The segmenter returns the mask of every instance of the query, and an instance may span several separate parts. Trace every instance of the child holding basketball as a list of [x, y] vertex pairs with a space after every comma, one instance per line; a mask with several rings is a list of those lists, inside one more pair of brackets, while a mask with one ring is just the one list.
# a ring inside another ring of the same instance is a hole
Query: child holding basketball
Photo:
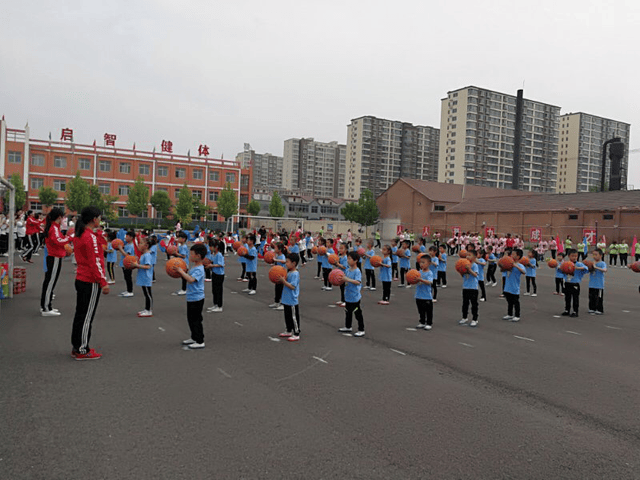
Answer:
[[559, 252], [561, 253], [557, 253], [557, 260], [558, 264], [555, 269], [555, 285], [556, 289], [554, 293], [555, 295], [559, 295], [564, 296], [564, 282], [566, 278], [565, 274], [561, 271], [561, 265], [563, 261], [565, 256], [563, 252]]
[[519, 262], [523, 255], [522, 249], [513, 249], [510, 256], [514, 260], [514, 264], [512, 270], [503, 272], [503, 277], [505, 281], [504, 292], [508, 305], [508, 310], [507, 315], [503, 317], [503, 320], [518, 322], [520, 321], [520, 303], [519, 299], [520, 289], [520, 283], [521, 275], [526, 273], [525, 267], [521, 264]]
[[410, 240], [403, 240], [400, 249], [403, 253], [398, 255], [399, 260], [400, 274], [400, 284], [397, 286], [400, 288], [409, 288], [411, 287], [410, 283], [405, 286], [405, 276], [410, 268], [410, 257], [411, 259]]
[[[177, 252], [172, 256], [176, 257], [181, 258], [187, 263], [187, 267], [189, 267], [189, 249], [187, 245], [187, 234], [183, 231], [179, 231], [176, 235], [177, 248]], [[173, 292], [172, 295], [176, 295], [181, 296], [186, 295], [187, 282], [183, 275], [181, 282], [181, 288], [178, 292]]]
[[299, 341], [300, 335], [299, 296], [299, 288], [300, 276], [297, 268], [300, 256], [296, 253], [289, 253], [286, 257], [286, 266], [287, 274], [286, 279], [280, 276], [279, 284], [285, 287], [282, 293], [282, 310], [284, 310], [286, 332], [279, 334], [280, 338], [286, 338], [291, 342]]
[[447, 254], [446, 252], [447, 248], [445, 244], [441, 244], [439, 247], [438, 265], [437, 272], [437, 276], [436, 283], [443, 288], [447, 288], [447, 277], [446, 273], [447, 265]]
[[374, 244], [373, 240], [369, 240], [367, 244], [368, 249], [365, 253], [365, 264], [364, 266], [366, 278], [366, 285], [364, 288], [372, 291], [376, 291], [376, 285], [375, 270], [370, 261], [371, 257], [375, 255]]
[[356, 337], [362, 337], [365, 335], [362, 309], [360, 305], [361, 297], [361, 287], [362, 273], [357, 267], [359, 255], [355, 252], [349, 252], [348, 257], [348, 262], [349, 268], [346, 270], [344, 279], [347, 284], [345, 290], [345, 327], [338, 329], [342, 333], [352, 333], [352, 318], [354, 314], [358, 324], [358, 331], [352, 335]]
[[382, 249], [383, 257], [382, 263], [380, 266], [380, 278], [383, 287], [383, 291], [382, 300], [377, 303], [384, 305], [389, 305], [391, 293], [392, 273], [391, 246], [385, 244]]
[[[324, 278], [320, 275], [322, 274], [323, 263], [323, 259], [326, 255], [322, 255], [318, 252], [316, 256], [317, 268], [317, 273], [315, 277], [313, 278], [318, 279]], [[317, 244], [318, 249], [324, 246], [326, 249], [326, 242], [324, 238], [320, 237], [319, 237], [317, 241], [318, 246]], [[325, 289], [323, 285], [323, 290]]]
[[115, 284], [115, 264], [117, 261], [117, 252], [110, 243], [118, 237], [115, 231], [110, 231], [107, 233], [108, 241], [106, 253], [106, 258], [108, 279], [107, 284]]
[[[568, 259], [575, 264], [575, 269], [573, 274], [567, 274], [565, 284], [565, 310], [561, 315], [563, 316], [578, 317], [580, 288], [580, 284], [583, 277], [588, 271], [586, 266], [582, 262], [578, 262], [578, 252], [574, 249], [569, 249], [567, 252]], [[571, 307], [573, 307], [573, 312], [571, 312]]]
[[419, 323], [416, 328], [421, 329], [432, 330], [433, 314], [432, 289], [431, 285], [434, 281], [432, 273], [430, 269], [431, 259], [430, 255], [425, 255], [420, 258], [420, 279], [416, 288], [415, 297], [416, 303], [420, 317], [419, 319]]
[[462, 319], [458, 322], [461, 326], [467, 324], [468, 320], [468, 316], [469, 304], [471, 304], [472, 321], [469, 324], [470, 327], [476, 327], [478, 323], [478, 285], [479, 267], [476, 261], [476, 252], [473, 250], [467, 250], [467, 259], [470, 263], [470, 267], [468, 271], [463, 274], [462, 297], [463, 295], [462, 312]]
[[605, 279], [605, 274], [607, 271], [607, 264], [603, 261], [604, 253], [601, 249], [594, 249], [592, 253], [594, 264], [593, 271], [590, 272], [589, 287], [589, 314], [601, 315], [604, 313], [603, 306], [603, 299]]
[[127, 298], [134, 296], [133, 289], [132, 270], [125, 268], [123, 261], [125, 256], [134, 255], [135, 251], [134, 242], [135, 235], [134, 231], [127, 231], [125, 238], [125, 242], [124, 246], [119, 248], [119, 250], [122, 256], [121, 257], [119, 264], [123, 271], [123, 275], [126, 283], [126, 291], [123, 292], [118, 296]]
[[[285, 258], [286, 248], [282, 242], [277, 242], [274, 248], [274, 252], [276, 256], [274, 259], [274, 263], [281, 266], [286, 267], [286, 256]], [[284, 308], [281, 304], [281, 300], [283, 291], [283, 283], [275, 283], [275, 294], [274, 303], [268, 306], [277, 310], [284, 310]]]
[[396, 254], [398, 249], [398, 239], [392, 239], [391, 244], [391, 253], [392, 269], [391, 273], [394, 281], [398, 281], [399, 274], [398, 265], [399, 258]]
[[210, 249], [212, 256], [211, 260], [212, 282], [213, 306], [207, 309], [207, 312], [219, 313], [223, 311], [223, 287], [225, 272], [225, 262], [224, 257], [225, 245], [224, 241], [220, 240], [210, 239], [209, 241]]
[[202, 325], [203, 319], [202, 312], [205, 298], [204, 289], [204, 281], [205, 277], [204, 270], [202, 263], [207, 254], [207, 249], [203, 243], [197, 243], [191, 247], [189, 254], [189, 263], [191, 266], [188, 274], [180, 267], [176, 267], [176, 270], [187, 283], [186, 299], [187, 303], [187, 319], [191, 334], [190, 338], [183, 341], [182, 344], [188, 346], [189, 349], [201, 349], [205, 347], [203, 327]]
[[[341, 243], [339, 247], [339, 262], [334, 266], [344, 272], [348, 269], [348, 257], [347, 259], [348, 252], [348, 248], [345, 243]], [[343, 282], [340, 286], [341, 297], [339, 301], [335, 303], [339, 306], [345, 307], [345, 285]]]
[[257, 250], [255, 246], [256, 238], [253, 234], [247, 236], [247, 249], [248, 253], [243, 257], [246, 259], [246, 273], [248, 280], [248, 295], [255, 295], [257, 287], [257, 256], [258, 258]]
[[145, 308], [136, 315], [139, 317], [149, 317], [153, 316], [153, 300], [151, 288], [152, 286], [152, 274], [153, 268], [151, 255], [149, 251], [149, 242], [148, 238], [140, 238], [138, 244], [138, 248], [141, 254], [141, 256], [139, 260], [133, 264], [133, 268], [137, 268], [138, 272], [136, 278], [136, 285], [141, 287], [145, 298]]
[[434, 279], [431, 284], [433, 292], [433, 303], [437, 302], [437, 281], [434, 280], [437, 279], [439, 262], [437, 255], [437, 248], [434, 246], [430, 246], [428, 250], [428, 254], [431, 258], [431, 262], [429, 267]]

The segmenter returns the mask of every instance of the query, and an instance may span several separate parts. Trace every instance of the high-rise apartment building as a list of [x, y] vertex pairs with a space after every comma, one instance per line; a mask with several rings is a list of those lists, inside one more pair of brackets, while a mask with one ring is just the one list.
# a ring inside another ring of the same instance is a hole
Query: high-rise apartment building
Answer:
[[438, 157], [440, 137], [438, 128], [423, 126], [415, 126], [410, 123], [377, 118], [372, 116], [364, 116], [352, 120], [347, 131], [347, 165], [346, 170], [347, 178], [343, 198], [358, 199], [363, 189], [370, 189], [376, 198], [400, 177], [424, 180], [436, 180], [438, 172]]
[[[517, 97], [472, 86], [448, 92], [441, 104], [440, 148], [438, 178], [439, 182], [476, 185], [511, 189], [513, 180], [514, 145], [516, 141], [516, 123]], [[519, 190], [539, 192], [555, 192], [557, 187], [557, 169], [560, 107], [525, 99], [522, 105], [522, 119], [520, 158]]]
[[244, 143], [244, 150], [236, 155], [236, 160], [243, 168], [247, 169], [251, 168], [253, 172], [254, 185], [259, 188], [274, 189], [282, 188], [283, 182], [283, 158], [269, 153], [260, 154], [251, 149], [250, 143]]
[[[630, 124], [579, 112], [562, 115], [560, 119], [560, 145], [558, 157], [558, 193], [568, 193], [587, 192], [591, 190], [601, 190], [602, 146], [604, 142], [618, 136], [625, 145], [625, 154], [621, 162], [621, 183], [624, 189], [627, 183], [628, 157], [630, 129]], [[609, 177], [609, 163], [607, 160], [605, 181], [608, 185]]]
[[346, 146], [335, 141], [327, 143], [316, 141], [312, 138], [294, 138], [284, 141], [283, 164], [283, 188], [302, 192], [315, 197], [331, 197], [342, 198], [345, 184], [345, 168]]

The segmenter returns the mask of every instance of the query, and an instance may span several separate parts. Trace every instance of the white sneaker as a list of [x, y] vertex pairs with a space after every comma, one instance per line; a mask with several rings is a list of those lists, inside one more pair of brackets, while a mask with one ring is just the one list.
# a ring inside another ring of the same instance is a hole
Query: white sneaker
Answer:
[[476, 327], [478, 325], [478, 321], [474, 320], [472, 320], [469, 325], [471, 327]]
[[107, 281], [107, 284], [114, 284], [116, 283], [115, 280], [111, 280]]
[[494, 287], [498, 286], [497, 285], [497, 282], [495, 282], [491, 285]]
[[126, 292], [121, 295], [123, 297], [130, 298], [128, 297], [133, 297], [134, 295], [134, 293], [132, 292]]
[[484, 298], [480, 298], [479, 301], [482, 302], [486, 302], [486, 299]]
[[405, 286], [406, 285], [402, 283], [397, 286], [399, 288], [404, 288]]
[[279, 306], [280, 305], [277, 301], [276, 303], [271, 304], [270, 303], [269, 308], [275, 308]]
[[275, 308], [275, 310], [282, 311], [284, 310], [284, 306], [281, 304], [279, 305], [277, 305], [279, 306]]
[[144, 310], [137, 315], [140, 317], [151, 317], [153, 316], [153, 312], [152, 311]]
[[331, 291], [334, 289], [331, 287], [326, 287], [325, 290], [327, 291]]
[[515, 317], [508, 315], [507, 315], [503, 317], [503, 320], [510, 320]]
[[441, 288], [447, 288], [447, 285], [442, 285]]
[[512, 322], [518, 322], [520, 321], [520, 317], [513, 317], [509, 320]]
[[205, 348], [205, 343], [196, 343], [194, 342], [188, 345], [189, 349], [200, 349]]
[[459, 325], [463, 325], [467, 323], [468, 321], [468, 319], [464, 318], [462, 319], [458, 322]]
[[432, 328], [432, 326], [430, 325], [425, 325], [424, 329], [427, 330], [431, 330]]
[[176, 296], [177, 295], [181, 296], [186, 295], [186, 290], [180, 290], [176, 292]]
[[372, 287], [368, 290], [372, 291], [376, 291], [376, 288], [374, 287]]
[[404, 288], [410, 289], [412, 286], [413, 285], [409, 284]]
[[523, 296], [524, 294], [524, 296], [528, 296], [531, 294], [528, 292], [524, 292]]
[[419, 323], [416, 327], [418, 329], [425, 329], [426, 325], [426, 324]]
[[531, 297], [537, 297], [537, 293], [533, 293], [532, 295], [531, 293]]
[[185, 345], [190, 345], [195, 343], [195, 341], [190, 338], [189, 339], [183, 340], [182, 344]]
[[439, 300], [436, 299], [433, 299], [432, 302], [435, 303]]
[[218, 307], [214, 305], [215, 306], [209, 307], [208, 307], [206, 311], [209, 312], [215, 311], [214, 310]]
[[256, 293], [256, 291], [255, 290], [251, 290], [247, 292], [249, 296], [250, 295], [255, 295]]
[[[54, 308], [53, 308], [49, 311], [58, 312], [59, 312], [59, 310]], [[41, 308], [40, 307], [40, 311], [41, 313], [45, 310]]]
[[58, 311], [50, 310], [52, 311], [43, 311], [41, 312], [41, 316], [46, 317], [60, 316], [62, 314]]
[[368, 286], [364, 286], [361, 288], [368, 290], [371, 288]]
[[251, 290], [248, 288], [246, 288], [241, 291], [243, 292], [248, 292]]
[[211, 312], [218, 313], [223, 312], [223, 308], [221, 307], [217, 307]]
[[365, 335], [365, 331], [358, 331], [353, 334], [354, 337], [363, 337]]

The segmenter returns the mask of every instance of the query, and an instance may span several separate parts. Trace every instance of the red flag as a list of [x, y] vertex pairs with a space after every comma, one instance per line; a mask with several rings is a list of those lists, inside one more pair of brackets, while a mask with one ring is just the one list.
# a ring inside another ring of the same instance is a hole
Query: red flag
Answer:
[[556, 239], [557, 249], [558, 253], [563, 253], [564, 251], [564, 245], [560, 240], [559, 234], [558, 236], [557, 234]]
[[632, 257], [635, 253], [636, 255], [636, 244], [638, 243], [637, 241], [637, 237], [638, 236], [634, 235], [631, 252]]

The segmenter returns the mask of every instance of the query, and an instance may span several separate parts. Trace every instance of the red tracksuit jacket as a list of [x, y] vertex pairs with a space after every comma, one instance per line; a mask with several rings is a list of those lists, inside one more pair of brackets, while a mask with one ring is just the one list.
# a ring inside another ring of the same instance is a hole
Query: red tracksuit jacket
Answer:
[[62, 258], [66, 256], [66, 252], [64, 247], [71, 239], [62, 235], [60, 231], [60, 226], [54, 222], [50, 226], [47, 238], [45, 239], [48, 255], [55, 257]]
[[87, 228], [83, 233], [81, 237], [74, 237], [74, 251], [77, 264], [77, 269], [76, 280], [89, 283], [99, 283], [102, 288], [108, 284], [105, 275], [103, 250], [95, 233]]

